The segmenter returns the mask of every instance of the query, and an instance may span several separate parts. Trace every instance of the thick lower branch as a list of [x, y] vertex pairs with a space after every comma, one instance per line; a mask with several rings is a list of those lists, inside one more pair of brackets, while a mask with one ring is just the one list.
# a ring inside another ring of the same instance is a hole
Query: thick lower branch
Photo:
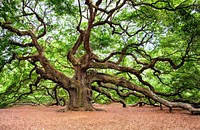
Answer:
[[100, 73], [96, 73], [96, 74], [91, 75], [91, 82], [98, 82], [111, 83], [115, 85], [124, 87], [129, 89], [135, 91], [139, 92], [156, 101], [170, 108], [170, 109], [173, 108], [177, 107], [182, 108], [188, 110], [192, 113], [195, 114], [200, 114], [200, 109], [192, 107], [192, 105], [187, 103], [175, 102], [171, 102], [165, 99], [158, 96], [149, 89], [150, 88], [145, 88], [132, 83], [123, 78], [120, 78], [112, 76], [105, 74]]
[[105, 95], [110, 99], [115, 102], [119, 102], [123, 104], [123, 107], [126, 107], [126, 104], [124, 100], [122, 99], [116, 99], [112, 97], [110, 93], [106, 91], [101, 88], [96, 86], [92, 86], [92, 90], [94, 90]]

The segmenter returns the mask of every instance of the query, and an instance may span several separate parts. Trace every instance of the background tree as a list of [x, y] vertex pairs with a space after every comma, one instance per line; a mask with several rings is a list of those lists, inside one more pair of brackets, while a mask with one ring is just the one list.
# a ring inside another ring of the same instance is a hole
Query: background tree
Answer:
[[[199, 25], [200, 21], [199, 8], [199, 2], [195, 0], [184, 0], [180, 1], [170, 0], [104, 0], [93, 0], [77, 1], [69, 0], [64, 2], [60, 0], [21, 0], [11, 1], [3, 0], [1, 3], [1, 16], [0, 20], [1, 32], [1, 83], [1, 97], [8, 100], [4, 103], [13, 102], [22, 99], [31, 94], [38, 93], [38, 95], [46, 94], [55, 99], [58, 105], [61, 98], [57, 97], [57, 88], [64, 95], [68, 95], [69, 99], [68, 105], [66, 110], [97, 110], [93, 107], [91, 102], [96, 95], [102, 94], [113, 101], [122, 103], [124, 107], [132, 100], [141, 99], [150, 104], [160, 103], [170, 108], [177, 107], [186, 109], [193, 113], [199, 113], [200, 109], [196, 108], [199, 103], [199, 68], [200, 32]], [[34, 100], [39, 98], [34, 96]]]

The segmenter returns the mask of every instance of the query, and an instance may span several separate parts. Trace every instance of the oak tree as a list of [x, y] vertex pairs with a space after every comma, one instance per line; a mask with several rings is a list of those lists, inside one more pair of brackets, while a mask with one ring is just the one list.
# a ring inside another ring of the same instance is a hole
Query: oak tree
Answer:
[[[41, 86], [40, 83], [44, 81], [50, 81], [55, 84], [55, 88], [60, 87], [67, 91], [69, 98], [68, 104], [66, 110], [82, 110], [87, 111], [98, 110], [92, 106], [93, 95], [94, 91], [105, 96], [115, 102], [120, 102], [125, 108], [127, 104], [126, 98], [132, 96], [136, 97], [151, 105], [159, 103], [170, 108], [178, 107], [188, 110], [192, 113], [200, 113], [200, 109], [194, 106], [199, 104], [200, 89], [198, 84], [200, 71], [199, 61], [200, 57], [200, 13], [199, 15], [200, 8], [199, 1], [193, 0], [91, 0], [70, 0], [66, 1], [58, 0], [2, 0], [0, 10], [1, 42], [0, 44], [1, 54], [0, 58], [1, 62], [0, 67], [1, 73], [7, 72], [4, 75], [19, 73], [23, 73], [18, 80], [18, 85], [24, 82], [24, 86], [30, 90], [23, 94], [31, 94]], [[18, 95], [20, 89], [16, 89], [15, 95], [19, 98], [24, 95]], [[16, 84], [14, 84], [5, 90], [11, 91]]]

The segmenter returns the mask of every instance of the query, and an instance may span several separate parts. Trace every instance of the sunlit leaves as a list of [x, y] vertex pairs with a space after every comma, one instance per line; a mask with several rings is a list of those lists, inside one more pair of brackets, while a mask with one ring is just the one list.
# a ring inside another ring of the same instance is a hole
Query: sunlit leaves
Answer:
[[[5, 19], [3, 20], [6, 21], [10, 21], [15, 22], [13, 21], [17, 20], [15, 16], [19, 15], [19, 13], [15, 11], [17, 10], [20, 3], [20, 1], [10, 1], [2, 0], [0, 7], [1, 7], [0, 10], [0, 14], [1, 18], [4, 18], [2, 19], [1, 20]], [[4, 21], [0, 21], [2, 22]]]
[[67, 1], [59, 0], [48, 0], [48, 3], [49, 5], [54, 7], [54, 9], [58, 15], [65, 15], [66, 13], [70, 15], [75, 16], [76, 14], [77, 8], [74, 4], [74, 0], [65, 0]]

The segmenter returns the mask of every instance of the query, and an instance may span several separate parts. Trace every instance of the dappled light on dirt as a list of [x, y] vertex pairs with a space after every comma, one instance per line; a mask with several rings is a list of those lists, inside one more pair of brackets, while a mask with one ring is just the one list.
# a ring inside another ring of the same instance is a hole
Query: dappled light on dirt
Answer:
[[0, 109], [0, 130], [123, 130], [183, 130], [200, 130], [200, 116], [192, 115], [187, 111], [179, 109], [173, 109], [172, 114], [167, 107], [160, 111], [158, 107], [147, 106], [141, 107], [131, 107], [123, 108], [120, 104], [101, 105], [95, 104], [94, 107], [103, 109], [106, 111], [88, 111], [84, 112], [78, 111], [71, 111], [63, 113], [64, 112], [56, 112], [64, 107], [54, 106], [49, 107], [43, 106], [16, 106], [12, 108]]

